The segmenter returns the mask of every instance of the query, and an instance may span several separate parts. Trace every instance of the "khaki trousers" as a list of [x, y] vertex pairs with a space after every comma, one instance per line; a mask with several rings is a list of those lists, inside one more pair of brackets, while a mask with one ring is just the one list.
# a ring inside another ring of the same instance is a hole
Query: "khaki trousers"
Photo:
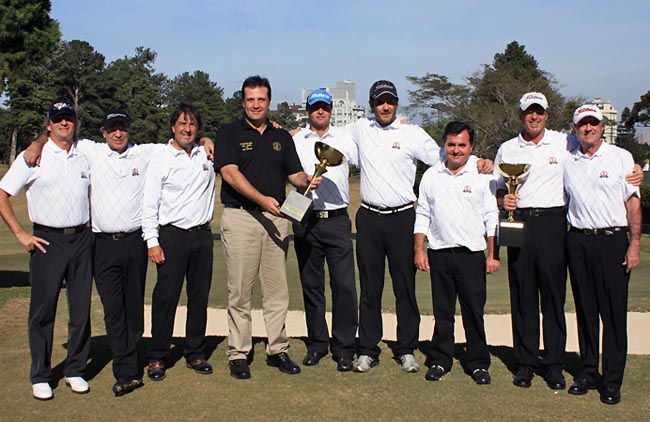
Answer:
[[286, 257], [288, 249], [288, 220], [265, 212], [232, 208], [224, 208], [221, 222], [222, 236], [227, 274], [228, 298], [228, 321], [229, 329], [228, 344], [229, 348], [228, 353], [229, 360], [245, 359], [252, 347], [251, 300], [255, 281], [259, 277], [261, 287], [263, 312], [268, 339], [266, 354], [273, 355], [288, 351], [289, 345], [285, 325], [289, 301], [289, 295], [286, 277]]

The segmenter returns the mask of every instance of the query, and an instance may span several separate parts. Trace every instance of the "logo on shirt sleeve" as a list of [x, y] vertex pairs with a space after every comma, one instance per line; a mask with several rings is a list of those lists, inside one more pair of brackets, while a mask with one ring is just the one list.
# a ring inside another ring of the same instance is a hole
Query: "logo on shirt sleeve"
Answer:
[[275, 141], [275, 142], [272, 143], [272, 146], [274, 150], [279, 152], [280, 151], [282, 150], [282, 146], [280, 142]]

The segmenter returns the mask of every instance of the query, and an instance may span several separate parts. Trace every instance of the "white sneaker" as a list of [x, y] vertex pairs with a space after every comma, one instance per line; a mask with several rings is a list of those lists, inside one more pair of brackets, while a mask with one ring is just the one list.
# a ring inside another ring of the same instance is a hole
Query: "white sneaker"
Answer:
[[411, 373], [415, 373], [419, 371], [419, 365], [416, 360], [413, 354], [404, 354], [398, 357], [401, 364], [401, 367], [404, 372]]
[[45, 382], [33, 384], [32, 383], [33, 395], [34, 398], [40, 400], [49, 400], [53, 398], [53, 392], [49, 384]]
[[81, 377], [65, 377], [65, 382], [68, 387], [70, 387], [73, 392], [79, 394], [84, 394], [89, 392], [89, 386], [88, 382]]
[[374, 366], [378, 365], [379, 361], [378, 359], [367, 355], [361, 355], [353, 362], [353, 372], [367, 372]]

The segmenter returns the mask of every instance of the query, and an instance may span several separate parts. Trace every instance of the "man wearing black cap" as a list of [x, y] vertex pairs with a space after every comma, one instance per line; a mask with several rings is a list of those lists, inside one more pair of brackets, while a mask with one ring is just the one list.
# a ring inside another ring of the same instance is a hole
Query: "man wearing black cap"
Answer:
[[[53, 345], [53, 333], [58, 297], [65, 278], [69, 312], [67, 356], [63, 371], [66, 384], [76, 393], [83, 394], [89, 392], [89, 386], [83, 377], [90, 348], [90, 313], [93, 237], [88, 227], [89, 215], [89, 186], [90, 174], [88, 162], [77, 150], [75, 131], [77, 124], [76, 114], [72, 105], [62, 100], [53, 104], [49, 109], [47, 126], [50, 136], [43, 149], [42, 162], [40, 168], [29, 168], [20, 155], [0, 182], [0, 213], [17, 240], [30, 252], [30, 279], [31, 291], [28, 330], [32, 361], [30, 377], [33, 397], [40, 400], [49, 400], [54, 396], [50, 384], [52, 379], [51, 356]], [[8, 198], [17, 194], [23, 186], [26, 191], [30, 219], [33, 223], [33, 234], [28, 233], [18, 221]]]
[[[393, 352], [403, 371], [411, 373], [419, 371], [419, 366], [413, 354], [418, 345], [420, 316], [415, 294], [414, 236], [413, 231], [415, 218], [414, 203], [416, 198], [413, 188], [418, 160], [430, 165], [440, 162], [440, 148], [430, 136], [418, 126], [401, 124], [396, 118], [398, 99], [396, 88], [391, 81], [381, 80], [371, 85], [369, 103], [375, 119], [361, 119], [347, 127], [358, 149], [361, 178], [361, 207], [356, 215], [357, 241], [356, 245], [361, 291], [359, 321], [359, 355], [354, 364], [355, 372], [366, 372], [379, 363], [380, 348], [378, 344], [382, 337], [381, 301], [384, 282], [385, 259], [387, 258], [396, 300], [396, 311], [398, 323], [396, 344]], [[472, 157], [470, 163], [476, 166], [476, 158]], [[490, 162], [486, 170], [491, 171]]]
[[[340, 165], [327, 168], [318, 190], [310, 193], [314, 210], [299, 224], [293, 224], [295, 248], [300, 272], [307, 327], [307, 354], [302, 363], [307, 366], [314, 366], [331, 350], [339, 371], [351, 371], [355, 349], [355, 337], [358, 323], [357, 296], [354, 269], [354, 255], [351, 237], [351, 224], [347, 210], [349, 202], [349, 166], [347, 161]], [[316, 142], [322, 142], [340, 151], [351, 161], [356, 162], [356, 146], [345, 131], [330, 125], [332, 110], [332, 97], [326, 90], [318, 89], [308, 94], [306, 110], [310, 125], [293, 136], [299, 158], [305, 172], [312, 172], [319, 161], [314, 152]], [[325, 259], [328, 265], [332, 295], [332, 335], [331, 346], [325, 314]]]
[[[564, 174], [564, 186], [568, 202], [568, 222], [571, 227], [567, 235], [567, 253], [571, 282], [576, 308], [580, 352], [582, 367], [568, 391], [571, 395], [585, 395], [589, 389], [599, 388], [601, 402], [612, 405], [621, 402], [620, 392], [626, 362], [627, 346], [627, 306], [630, 271], [638, 265], [640, 260], [641, 209], [639, 188], [626, 182], [625, 176], [634, 166], [633, 158], [629, 152], [602, 141], [604, 128], [602, 112], [595, 104], [584, 104], [574, 111], [574, 131], [580, 143], [566, 163]], [[600, 321], [602, 321], [602, 377], [599, 371]]]

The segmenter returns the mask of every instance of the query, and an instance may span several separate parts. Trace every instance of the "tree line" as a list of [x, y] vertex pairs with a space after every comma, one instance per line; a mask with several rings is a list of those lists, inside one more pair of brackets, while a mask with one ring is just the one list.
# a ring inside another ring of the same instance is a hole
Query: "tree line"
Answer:
[[[0, 91], [4, 94], [6, 108], [0, 109], [0, 162], [6, 162], [13, 154], [12, 143], [21, 149], [42, 130], [47, 108], [54, 99], [63, 98], [75, 104], [80, 121], [79, 136], [97, 138], [98, 130], [105, 112], [112, 109], [124, 109], [133, 119], [133, 140], [137, 142], [163, 142], [169, 137], [168, 110], [181, 101], [194, 102], [201, 111], [204, 124], [203, 133], [210, 136], [223, 125], [242, 116], [239, 91], [225, 99], [223, 90], [206, 72], [195, 70], [171, 78], [155, 70], [156, 52], [148, 48], [138, 47], [133, 54], [107, 63], [105, 57], [84, 40], [62, 41], [58, 22], [50, 18], [51, 2], [40, 0], [3, 0], [0, 4]], [[550, 101], [548, 128], [559, 130], [570, 130], [573, 110], [586, 99], [580, 97], [567, 98], [560, 93], [559, 84], [551, 73], [541, 69], [535, 58], [515, 40], [501, 52], [495, 54], [492, 63], [483, 65], [460, 84], [452, 83], [447, 76], [431, 73], [420, 76], [406, 76], [416, 88], [408, 92], [410, 114], [417, 113], [422, 117], [425, 129], [436, 139], [440, 139], [445, 124], [451, 120], [464, 120], [476, 127], [476, 153], [481, 156], [493, 158], [500, 144], [514, 136], [520, 128], [517, 112], [518, 100], [524, 92], [542, 91]], [[650, 90], [631, 108], [624, 108], [619, 129], [619, 143], [632, 151], [639, 163], [650, 154], [650, 147], [634, 143], [635, 126], [650, 124]], [[285, 102], [273, 118], [288, 128], [296, 127], [296, 122]]]

